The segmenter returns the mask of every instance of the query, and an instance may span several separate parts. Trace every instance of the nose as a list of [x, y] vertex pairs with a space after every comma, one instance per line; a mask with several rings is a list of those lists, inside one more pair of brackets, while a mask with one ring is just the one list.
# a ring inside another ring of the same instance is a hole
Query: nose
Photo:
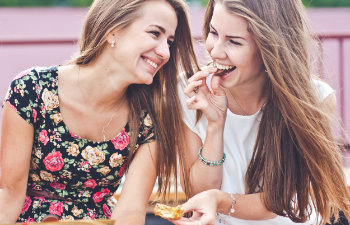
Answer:
[[159, 42], [159, 43], [155, 49], [156, 54], [162, 59], [167, 61], [170, 57], [170, 52], [168, 44], [168, 41], [166, 40], [164, 41]]
[[212, 59], [222, 59], [226, 57], [225, 47], [223, 43], [219, 40], [211, 40], [208, 44], [208, 42], [206, 43], [208, 51]]

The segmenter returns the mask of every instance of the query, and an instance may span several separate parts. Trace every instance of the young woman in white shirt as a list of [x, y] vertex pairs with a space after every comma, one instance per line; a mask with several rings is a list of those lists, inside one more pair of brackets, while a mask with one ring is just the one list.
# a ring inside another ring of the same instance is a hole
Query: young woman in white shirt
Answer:
[[[310, 31], [302, 2], [298, 0], [271, 0], [267, 1], [245, 0], [209, 0], [204, 22], [204, 35], [206, 48], [213, 61], [213, 66], [205, 68], [201, 71], [189, 76], [183, 88], [182, 100], [184, 111], [184, 120], [188, 128], [186, 133], [188, 150], [187, 163], [191, 189], [187, 189], [187, 194], [196, 195], [183, 205], [186, 212], [194, 211], [192, 218], [172, 221], [176, 224], [215, 224], [223, 224], [262, 225], [303, 223], [312, 224], [325, 222], [341, 208], [348, 218], [350, 214], [349, 194], [344, 179], [338, 146], [331, 128], [331, 116], [334, 111], [336, 100], [334, 90], [327, 84], [312, 76], [311, 67], [314, 37]], [[227, 215], [215, 216], [216, 211]], [[219, 71], [222, 75], [214, 75]]]

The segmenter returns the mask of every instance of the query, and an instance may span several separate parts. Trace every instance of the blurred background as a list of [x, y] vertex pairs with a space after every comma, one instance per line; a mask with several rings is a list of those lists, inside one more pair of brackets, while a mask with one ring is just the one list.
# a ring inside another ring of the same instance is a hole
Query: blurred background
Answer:
[[[28, 68], [35, 66], [45, 66], [63, 64], [72, 58], [78, 49], [78, 41], [84, 17], [92, 0], [0, 0], [0, 100], [2, 101], [6, 93], [9, 84], [15, 75]], [[336, 90], [338, 103], [337, 108], [337, 117], [343, 122], [346, 133], [350, 134], [350, 0], [303, 0], [304, 4], [307, 8], [307, 13], [313, 29], [320, 39], [324, 64], [317, 66], [317, 72]], [[189, 5], [189, 11], [191, 27], [195, 43], [196, 53], [202, 66], [207, 63], [208, 57], [203, 45], [201, 30], [204, 11], [207, 0], [187, 0]], [[350, 186], [350, 151], [345, 151], [344, 156], [344, 169]], [[146, 224], [171, 224], [154, 216], [150, 213], [147, 217]], [[350, 146], [348, 141], [343, 141], [344, 147], [349, 150]]]

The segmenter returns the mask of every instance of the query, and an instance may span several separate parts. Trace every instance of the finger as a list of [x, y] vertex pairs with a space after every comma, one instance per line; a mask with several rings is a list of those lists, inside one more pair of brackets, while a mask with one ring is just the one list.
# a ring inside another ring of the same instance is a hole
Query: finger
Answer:
[[210, 74], [209, 71], [205, 70], [201, 70], [203, 71], [200, 71], [191, 76], [188, 80], [189, 83], [197, 80], [205, 80], [209, 75]]
[[214, 76], [213, 77], [211, 80], [211, 87], [214, 95], [221, 96], [225, 96], [225, 92], [224, 88], [220, 85], [220, 77]]
[[199, 88], [200, 84], [201, 86], [203, 82], [202, 80], [198, 80], [196, 81], [190, 82], [186, 88], [184, 90], [185, 95], [189, 97], [192, 97], [193, 96], [193, 92], [197, 93], [198, 89], [197, 91], [195, 91], [198, 86]]
[[190, 98], [186, 100], [186, 104], [189, 110], [190, 109], [197, 109], [197, 107], [195, 107], [195, 105], [198, 101], [196, 96], [195, 95]]

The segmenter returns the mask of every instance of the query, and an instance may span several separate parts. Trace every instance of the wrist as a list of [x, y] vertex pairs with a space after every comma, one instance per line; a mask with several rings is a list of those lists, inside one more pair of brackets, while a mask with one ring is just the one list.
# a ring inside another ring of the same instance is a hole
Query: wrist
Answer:
[[220, 213], [231, 216], [234, 213], [236, 204], [236, 200], [235, 195], [230, 193], [220, 191], [222, 192], [218, 194], [217, 201], [217, 212]]
[[225, 121], [208, 121], [207, 129], [207, 133], [212, 133], [219, 134], [224, 132]]

